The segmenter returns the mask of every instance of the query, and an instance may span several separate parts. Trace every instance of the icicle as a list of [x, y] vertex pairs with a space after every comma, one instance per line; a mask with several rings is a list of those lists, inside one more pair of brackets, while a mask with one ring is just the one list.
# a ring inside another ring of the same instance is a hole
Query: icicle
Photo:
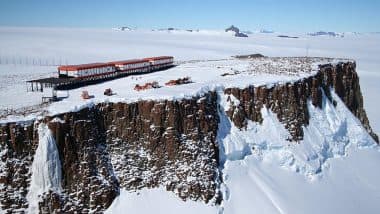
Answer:
[[38, 213], [38, 203], [42, 194], [50, 189], [54, 191], [61, 192], [61, 165], [59, 157], [59, 153], [53, 136], [51, 131], [46, 124], [41, 123], [38, 128], [39, 143], [35, 153], [34, 160], [32, 166], [32, 171], [30, 187], [27, 197], [29, 204], [29, 213]]

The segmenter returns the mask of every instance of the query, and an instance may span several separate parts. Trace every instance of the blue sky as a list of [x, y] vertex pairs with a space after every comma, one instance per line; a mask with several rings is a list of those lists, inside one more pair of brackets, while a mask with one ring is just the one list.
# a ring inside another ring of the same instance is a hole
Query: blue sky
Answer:
[[54, 27], [87, 27], [106, 28], [118, 26], [130, 26], [142, 28], [159, 28], [170, 27], [198, 29], [222, 29], [232, 24], [246, 30], [271, 29], [278, 31], [294, 31], [301, 32], [322, 30], [337, 31], [346, 31], [369, 32], [380, 31], [380, 0], [267, 0], [194, 0], [190, 1], [182, 0], [143, 0], [137, 1], [131, 0], [21, 0], [0, 0], [0, 26], [31, 26]]

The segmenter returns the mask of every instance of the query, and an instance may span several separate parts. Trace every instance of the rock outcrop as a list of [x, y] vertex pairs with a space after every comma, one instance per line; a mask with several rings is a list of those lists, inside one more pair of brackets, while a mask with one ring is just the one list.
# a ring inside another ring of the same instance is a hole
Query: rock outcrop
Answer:
[[334, 89], [337, 94], [355, 116], [359, 119], [370, 135], [374, 138], [376, 142], [379, 142], [378, 137], [371, 128], [363, 106], [363, 97], [361, 93], [359, 82], [359, 78], [355, 70], [356, 66], [355, 62], [348, 62], [335, 65], [330, 64], [321, 66], [319, 72], [315, 75], [308, 78], [297, 81], [293, 83], [279, 84], [269, 88], [265, 86], [255, 87], [249, 87], [244, 89], [232, 88], [225, 89], [226, 94], [238, 100], [237, 105], [232, 104], [227, 113], [227, 114], [237, 127], [242, 128], [246, 126], [248, 120], [262, 123], [262, 117], [260, 111], [264, 105], [278, 116], [279, 121], [283, 123], [286, 129], [288, 129], [291, 136], [290, 141], [299, 141], [303, 139], [303, 132], [302, 127], [308, 125], [309, 117], [307, 106], [307, 102], [310, 98], [314, 106], [321, 107], [322, 103], [322, 92], [333, 102], [330, 93], [330, 88]]
[[[0, 207], [8, 213], [21, 212], [29, 207], [27, 196], [30, 183], [32, 162], [38, 143], [38, 135], [37, 128], [39, 123], [46, 123], [52, 132], [59, 152], [62, 171], [61, 192], [48, 191], [40, 196], [39, 209], [41, 213], [92, 212], [100, 212], [105, 210], [119, 193], [120, 187], [132, 191], [147, 187], [165, 186], [167, 190], [175, 192], [183, 200], [200, 200], [212, 203], [220, 203], [221, 197], [219, 190], [220, 179], [218, 145], [216, 139], [219, 121], [218, 110], [218, 96], [216, 92], [209, 92], [202, 96], [178, 101], [141, 101], [134, 103], [104, 103], [76, 112], [71, 112], [46, 118], [42, 121], [3, 124], [0, 128]], [[355, 70], [355, 63], [348, 62], [335, 65], [324, 65], [316, 75], [296, 82], [271, 86], [249, 87], [244, 89], [232, 88], [225, 89], [224, 93], [228, 96], [231, 102], [236, 102], [226, 113], [236, 126], [244, 129], [248, 120], [262, 122], [260, 110], [264, 105], [275, 113], [279, 120], [289, 131], [291, 137], [288, 141], [301, 141], [303, 137], [302, 127], [308, 125], [309, 117], [307, 106], [308, 99], [316, 106], [321, 107], [323, 92], [331, 101], [330, 88], [334, 90], [377, 142], [378, 138], [372, 130], [363, 107], [363, 99], [360, 91], [359, 80]]]
[[28, 205], [26, 198], [28, 191], [31, 176], [30, 169], [32, 162], [32, 158], [38, 143], [38, 138], [37, 133], [32, 124], [27, 123], [25, 124], [8, 124], [5, 126], [0, 127], [0, 202], [2, 210], [9, 210], [10, 213], [20, 210], [26, 209]]
[[232, 24], [229, 28], [225, 29], [225, 32], [229, 32], [231, 31], [235, 33], [234, 36], [237, 37], [248, 37], [248, 35], [240, 31], [241, 30], [233, 25]]
[[217, 110], [217, 94], [212, 92], [205, 96], [187, 100], [177, 101], [142, 101], [130, 104], [122, 103], [105, 103], [76, 112], [63, 114], [34, 123], [24, 124], [9, 124], [2, 126], [0, 134], [1, 138], [0, 147], [1, 151], [0, 186], [1, 190], [0, 197], [1, 208], [11, 213], [28, 207], [28, 202], [26, 198], [30, 181], [32, 160], [38, 143], [37, 125], [42, 122], [47, 123], [52, 131], [58, 148], [62, 165], [62, 185], [63, 191], [59, 193], [50, 191], [40, 196], [39, 207], [41, 213], [64, 212], [76, 212], [103, 211], [110, 205], [119, 192], [120, 187], [133, 191], [146, 187], [165, 186], [167, 190], [176, 192], [178, 196], [184, 200], [188, 199], [216, 203], [220, 200], [218, 189], [219, 178], [218, 165], [218, 150], [215, 138], [218, 125]]

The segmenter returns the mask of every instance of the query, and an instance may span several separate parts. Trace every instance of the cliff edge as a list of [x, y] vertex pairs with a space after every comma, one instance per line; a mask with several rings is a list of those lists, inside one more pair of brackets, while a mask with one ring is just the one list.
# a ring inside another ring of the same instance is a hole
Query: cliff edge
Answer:
[[[245, 131], [251, 122], [261, 124], [264, 120], [262, 110], [266, 109], [274, 114], [288, 133], [287, 141], [295, 145], [303, 143], [305, 126], [307, 128], [311, 119], [309, 101], [316, 108], [322, 108], [326, 97], [335, 107], [339, 98], [361, 124], [370, 136], [378, 143], [379, 139], [372, 130], [365, 112], [355, 62], [351, 61], [331, 62], [321, 64], [314, 70], [308, 70], [300, 76], [298, 70], [290, 69], [285, 75], [278, 65], [281, 59], [270, 59], [277, 62], [268, 66], [266, 59], [255, 59], [257, 62], [253, 67], [250, 60], [243, 60], [250, 65], [249, 70], [229, 69], [218, 72], [218, 78], [240, 78], [242, 74], [253, 73], [253, 84], [246, 84], [250, 81], [245, 79], [243, 85], [233, 86], [233, 82], [223, 85], [214, 85], [190, 97], [175, 99], [142, 99], [131, 102], [98, 102], [91, 106], [82, 108], [77, 111], [47, 115], [42, 119], [2, 123], [0, 129], [0, 206], [7, 214], [30, 209], [32, 203], [37, 203], [39, 213], [63, 212], [101, 212], [107, 209], [118, 195], [121, 188], [131, 191], [162, 186], [184, 200], [202, 201], [219, 206], [225, 197], [221, 187], [223, 183], [223, 166], [225, 159], [222, 154], [227, 149], [217, 140], [221, 138], [220, 129], [226, 119], [239, 129]], [[58, 164], [61, 174], [58, 185], [46, 184], [38, 184], [44, 191], [32, 201], [28, 195], [33, 184], [33, 174], [37, 172], [32, 166], [38, 155], [45, 155], [39, 147], [47, 140], [59, 157], [59, 164], [52, 160], [52, 164]], [[262, 84], [262, 78], [275, 74], [278, 81]], [[41, 132], [41, 127], [45, 123], [50, 131], [44, 142], [40, 137], [48, 132]], [[310, 68], [301, 66], [294, 69]], [[254, 67], [260, 63], [261, 67]]]

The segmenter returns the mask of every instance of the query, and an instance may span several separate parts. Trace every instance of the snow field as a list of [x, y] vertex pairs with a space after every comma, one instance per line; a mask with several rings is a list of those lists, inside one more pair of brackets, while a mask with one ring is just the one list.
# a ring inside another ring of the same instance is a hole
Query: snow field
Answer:
[[[129, 31], [116, 31], [112, 29], [85, 29], [0, 27], [0, 58], [41, 59], [48, 59], [53, 62], [61, 62], [65, 64], [76, 64], [92, 62], [100, 62], [160, 55], [173, 55], [177, 61], [197, 60], [226, 59], [234, 55], [258, 53], [268, 56], [317, 56], [354, 59], [357, 63], [357, 70], [359, 74], [364, 98], [364, 104], [370, 121], [376, 133], [380, 133], [380, 114], [377, 110], [377, 92], [379, 88], [380, 77], [378, 61], [380, 54], [379, 44], [380, 34], [347, 34], [342, 38], [318, 36], [309, 36], [304, 33], [291, 33], [300, 39], [277, 38], [277, 35], [287, 33], [251, 33], [248, 38], [237, 38], [228, 33], [214, 30], [204, 30], [189, 32], [181, 30], [171, 31], [156, 31], [140, 29]], [[26, 93], [25, 79], [34, 79], [33, 73], [39, 73], [43, 76], [49, 76], [57, 71], [55, 67], [24, 65], [6, 65], [0, 65], [0, 109], [9, 108], [17, 108], [37, 104], [41, 101], [40, 94]], [[8, 82], [8, 75], [21, 74], [17, 77]], [[28, 67], [36, 67], [32, 73]]]

